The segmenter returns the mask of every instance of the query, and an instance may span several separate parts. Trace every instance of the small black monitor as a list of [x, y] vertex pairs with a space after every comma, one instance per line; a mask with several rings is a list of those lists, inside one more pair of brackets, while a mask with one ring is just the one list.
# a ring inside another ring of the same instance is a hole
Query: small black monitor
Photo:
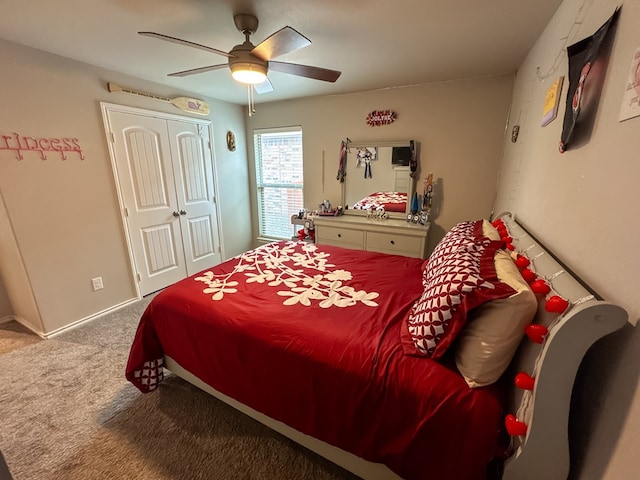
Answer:
[[392, 147], [392, 165], [399, 166], [409, 166], [411, 159], [411, 148], [408, 146], [404, 147]]

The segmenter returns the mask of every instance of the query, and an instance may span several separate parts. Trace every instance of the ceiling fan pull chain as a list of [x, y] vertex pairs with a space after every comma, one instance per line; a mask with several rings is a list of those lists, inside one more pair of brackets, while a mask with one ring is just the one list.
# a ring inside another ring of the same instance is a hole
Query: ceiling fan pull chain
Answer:
[[248, 107], [249, 117], [251, 117], [255, 112], [254, 96], [253, 91], [253, 86], [249, 84], [248, 86], [247, 84], [248, 98]]

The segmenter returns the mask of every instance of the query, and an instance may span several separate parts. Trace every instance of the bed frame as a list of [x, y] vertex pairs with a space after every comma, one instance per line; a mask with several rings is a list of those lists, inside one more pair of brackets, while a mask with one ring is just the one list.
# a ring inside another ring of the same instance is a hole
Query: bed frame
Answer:
[[542, 246], [529, 231], [510, 214], [506, 213], [499, 216], [507, 225], [517, 251], [531, 260], [531, 268], [539, 278], [545, 279], [552, 289], [549, 295], [558, 295], [569, 301], [569, 309], [560, 315], [547, 313], [544, 308], [545, 298], [539, 295], [539, 310], [534, 322], [547, 326], [549, 332], [543, 344], [536, 344], [525, 337], [507, 375], [511, 378], [521, 371], [529, 374], [535, 378], [534, 391], [524, 391], [515, 387], [510, 393], [509, 406], [514, 414], [528, 425], [526, 437], [512, 437], [513, 454], [505, 463], [503, 480], [567, 479], [570, 467], [568, 432], [569, 415], [573, 385], [580, 364], [587, 351], [598, 339], [623, 327], [628, 322], [628, 314], [623, 308], [605, 301], [555, 257], [552, 252]]
[[[507, 413], [511, 413], [527, 425], [527, 435], [511, 438], [512, 455], [504, 463], [503, 480], [565, 480], [570, 472], [568, 426], [571, 395], [575, 378], [582, 359], [592, 344], [602, 337], [623, 327], [627, 321], [627, 312], [620, 307], [604, 301], [545, 248], [509, 213], [498, 215], [508, 227], [516, 251], [531, 260], [530, 268], [553, 289], [547, 296], [558, 295], [569, 301], [569, 308], [562, 314], [545, 312], [546, 297], [539, 295], [539, 308], [534, 322], [548, 327], [548, 332], [542, 344], [536, 343], [525, 337], [505, 377], [512, 380], [518, 372], [523, 372], [535, 378], [533, 391], [523, 390], [514, 386], [508, 389]], [[165, 367], [173, 373], [265, 425], [366, 480], [399, 480], [399, 476], [381, 464], [373, 463], [300, 432], [253, 409], [217, 391], [187, 371], [169, 357], [165, 357]]]

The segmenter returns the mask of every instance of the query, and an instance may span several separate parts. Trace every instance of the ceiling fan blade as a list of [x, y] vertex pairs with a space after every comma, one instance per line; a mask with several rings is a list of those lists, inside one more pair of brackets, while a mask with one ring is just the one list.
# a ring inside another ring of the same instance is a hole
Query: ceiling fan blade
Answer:
[[330, 82], [335, 82], [340, 76], [342, 72], [323, 68], [283, 62], [269, 61], [269, 67], [271, 70], [318, 80]]
[[311, 41], [291, 27], [286, 26], [274, 33], [255, 47], [250, 53], [264, 60], [268, 60], [301, 48], [303, 48], [311, 44]]
[[265, 81], [259, 84], [254, 85], [254, 90], [255, 88], [256, 93], [261, 94], [272, 92], [274, 90], [273, 86], [268, 78]]
[[196, 48], [228, 57], [234, 57], [236, 56], [223, 51], [210, 47], [196, 43], [174, 37], [169, 36], [157, 33], [144, 31], [145, 32], [138, 32], [138, 34], [145, 36], [156, 38], [170, 42], [178, 44], [192, 47]]
[[219, 69], [228, 67], [228, 64], [218, 64], [214, 65], [196, 68], [168, 74], [168, 76], [175, 77], [182, 77], [196, 74], [203, 73]]

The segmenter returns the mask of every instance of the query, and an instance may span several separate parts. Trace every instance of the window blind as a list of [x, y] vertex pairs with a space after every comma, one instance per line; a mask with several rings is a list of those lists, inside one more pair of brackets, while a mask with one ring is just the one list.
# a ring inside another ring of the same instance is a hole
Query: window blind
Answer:
[[254, 130], [254, 140], [259, 226], [259, 234], [264, 237], [283, 238], [290, 238], [292, 234], [291, 216], [298, 213], [304, 207], [303, 196], [303, 164], [302, 129], [298, 126], [275, 129]]

